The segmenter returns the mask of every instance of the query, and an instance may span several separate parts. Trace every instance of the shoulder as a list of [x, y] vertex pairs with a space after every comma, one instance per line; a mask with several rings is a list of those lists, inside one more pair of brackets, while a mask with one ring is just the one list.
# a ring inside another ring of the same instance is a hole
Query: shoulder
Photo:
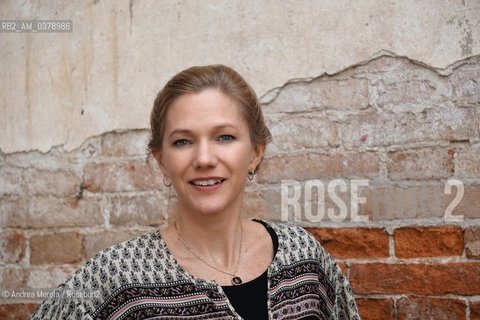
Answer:
[[75, 272], [71, 280], [74, 287], [81, 285], [86, 286], [112, 284], [112, 279], [121, 280], [124, 274], [128, 271], [136, 270], [136, 264], [143, 263], [141, 264], [149, 263], [157, 256], [164, 254], [164, 246], [161, 245], [161, 238], [158, 232], [151, 232], [126, 241], [115, 244], [100, 251], [91, 258], [79, 269]]
[[[73, 276], [90, 271], [94, 273], [105, 267], [110, 263], [112, 263], [127, 260], [132, 260], [132, 258], [144, 258], [145, 251], [158, 249], [158, 243], [161, 239], [157, 232], [151, 232], [110, 246], [98, 252], [92, 257], [86, 261], [84, 265], [78, 269]], [[143, 255], [141, 256], [135, 256], [136, 251]]]
[[[151, 232], [123, 242], [115, 244], [100, 251], [87, 261], [82, 267], [80, 267], [64, 285], [68, 288], [75, 290], [93, 290], [101, 292], [102, 296], [107, 295], [116, 289], [129, 282], [140, 282], [140, 276], [141, 270], [152, 270], [154, 257], [162, 254], [161, 249], [163, 246], [159, 245], [161, 238], [157, 232]], [[92, 300], [95, 305], [99, 302], [96, 298]]]
[[[132, 262], [139, 261], [147, 261], [152, 260], [155, 254], [159, 254], [164, 247], [160, 245], [161, 243], [161, 238], [158, 232], [151, 232], [123, 242], [115, 244], [100, 251], [87, 261], [84, 266], [77, 271], [76, 274], [80, 273], [91, 272], [95, 274], [102, 272], [115, 275], [117, 267], [126, 264], [130, 267]], [[120, 268], [124, 271], [125, 267]]]
[[155, 243], [161, 240], [161, 238], [158, 231], [153, 231], [119, 243], [115, 244], [100, 251], [97, 254], [113, 252], [116, 251], [126, 249], [138, 247], [154, 247]]
[[102, 260], [103, 259], [108, 258], [113, 260], [117, 260], [121, 258], [130, 258], [129, 252], [134, 253], [135, 251], [139, 251], [143, 252], [153, 250], [157, 250], [163, 246], [160, 246], [161, 238], [158, 231], [148, 233], [144, 234], [135, 238], [118, 243], [104, 249], [95, 254], [92, 258], [88, 260], [86, 264], [87, 266], [94, 261]]

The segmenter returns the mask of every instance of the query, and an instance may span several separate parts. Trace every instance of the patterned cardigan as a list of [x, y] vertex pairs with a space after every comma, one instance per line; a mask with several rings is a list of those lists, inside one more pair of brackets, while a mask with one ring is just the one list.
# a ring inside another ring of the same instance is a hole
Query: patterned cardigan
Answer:
[[[159, 232], [153, 232], [108, 248], [95, 255], [69, 279], [57, 288], [55, 295], [39, 305], [32, 319], [220, 319], [242, 319], [235, 311], [221, 287], [217, 283], [193, 277], [180, 266], [168, 249]], [[278, 250], [268, 270], [268, 309], [269, 319], [360, 319], [350, 285], [335, 262], [310, 233], [299, 227], [267, 222], [278, 236]]]

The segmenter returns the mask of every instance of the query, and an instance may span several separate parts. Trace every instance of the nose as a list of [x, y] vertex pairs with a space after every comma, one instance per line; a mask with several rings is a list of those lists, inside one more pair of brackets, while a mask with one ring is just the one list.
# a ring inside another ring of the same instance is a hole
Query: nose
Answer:
[[202, 141], [197, 144], [193, 164], [196, 169], [209, 168], [215, 167], [217, 163], [218, 159], [216, 155], [215, 148], [211, 142], [207, 141]]

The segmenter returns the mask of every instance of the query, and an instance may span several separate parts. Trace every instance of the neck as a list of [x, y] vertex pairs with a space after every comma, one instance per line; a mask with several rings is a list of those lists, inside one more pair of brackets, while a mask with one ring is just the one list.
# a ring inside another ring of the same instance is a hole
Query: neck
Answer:
[[241, 214], [241, 205], [233, 204], [221, 211], [212, 213], [194, 212], [192, 208], [183, 206], [182, 203], [178, 203], [177, 212], [177, 220], [180, 222], [183, 234], [185, 235], [185, 239], [189, 238], [196, 241], [207, 242], [207, 245], [211, 245], [211, 243], [226, 242], [240, 230]]
[[179, 234], [181, 234], [182, 240], [188, 247], [187, 249], [192, 251], [206, 261], [220, 268], [233, 273], [236, 265], [239, 260], [239, 254], [241, 249], [242, 235], [242, 222], [239, 215], [230, 215], [227, 219], [217, 215], [210, 216], [198, 215], [200, 216], [181, 214], [179, 212], [175, 225]]

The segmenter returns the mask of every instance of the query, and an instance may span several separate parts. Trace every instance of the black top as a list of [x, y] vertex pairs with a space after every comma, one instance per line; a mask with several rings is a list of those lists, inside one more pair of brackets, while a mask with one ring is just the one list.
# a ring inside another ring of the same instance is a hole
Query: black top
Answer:
[[[246, 283], [236, 286], [222, 286], [223, 289], [229, 300], [238, 314], [245, 319], [268, 319], [267, 302], [267, 270], [258, 277]], [[274, 250], [274, 256], [278, 249], [278, 238], [274, 230], [264, 222], [259, 220], [253, 220], [261, 224], [266, 228], [272, 239]]]

